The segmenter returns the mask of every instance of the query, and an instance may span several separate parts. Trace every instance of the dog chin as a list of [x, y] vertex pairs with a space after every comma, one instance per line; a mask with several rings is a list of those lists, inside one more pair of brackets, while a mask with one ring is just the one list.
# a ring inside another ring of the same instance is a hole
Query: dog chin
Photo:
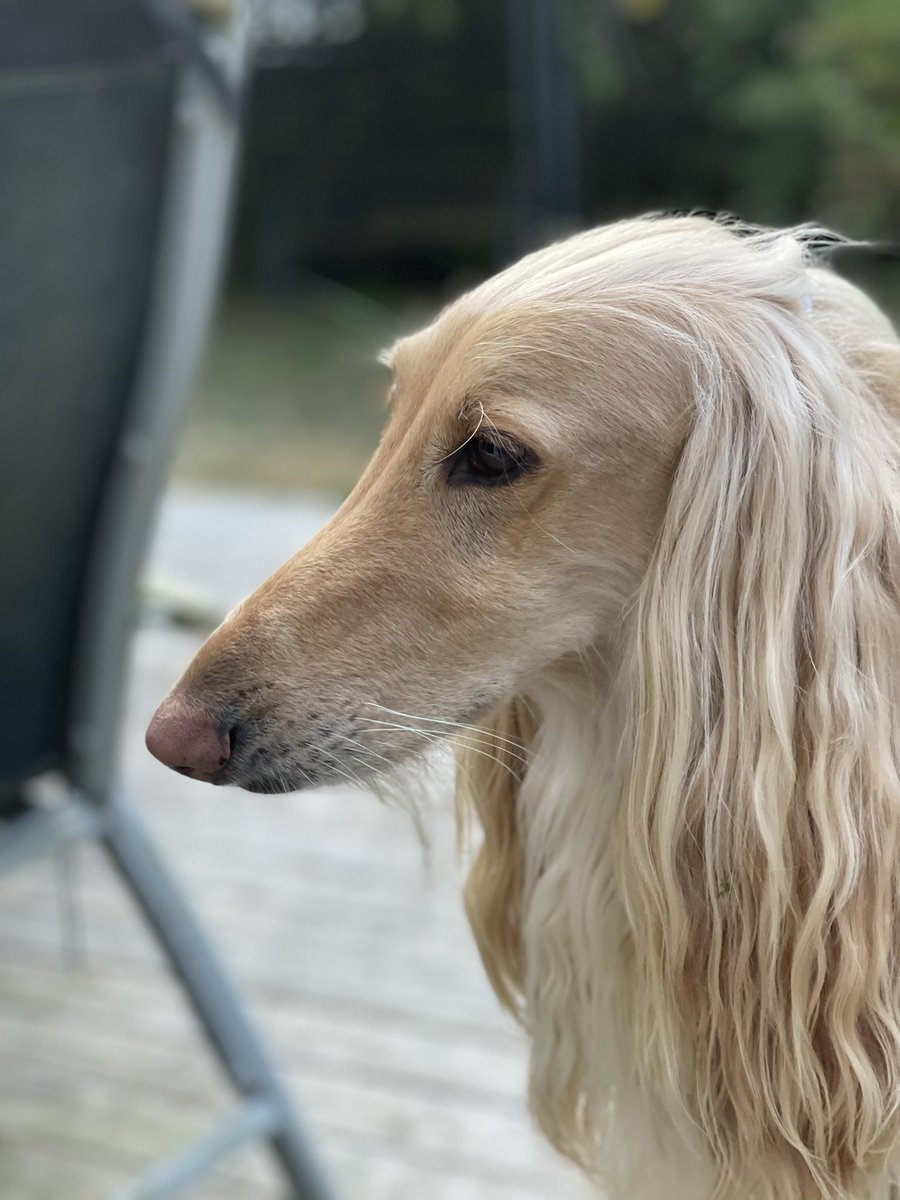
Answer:
[[285, 794], [303, 791], [315, 786], [339, 781], [339, 776], [332, 779], [324, 777], [315, 777], [287, 774], [276, 777], [271, 775], [261, 776], [246, 780], [235, 780], [234, 785], [239, 787], [243, 790], [256, 794]]
[[256, 794], [283, 794], [298, 791], [304, 786], [309, 786], [304, 782], [295, 783], [270, 777], [261, 777], [237, 784], [241, 789]]

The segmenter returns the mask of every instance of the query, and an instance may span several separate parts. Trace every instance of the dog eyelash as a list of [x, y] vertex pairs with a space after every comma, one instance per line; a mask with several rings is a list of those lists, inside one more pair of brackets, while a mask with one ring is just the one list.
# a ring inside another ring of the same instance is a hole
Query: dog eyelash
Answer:
[[482, 432], [477, 432], [447, 457], [444, 463], [446, 482], [452, 486], [476, 486], [497, 487], [504, 486], [534, 471], [540, 464], [535, 454], [512, 437], [499, 431], [489, 430]]

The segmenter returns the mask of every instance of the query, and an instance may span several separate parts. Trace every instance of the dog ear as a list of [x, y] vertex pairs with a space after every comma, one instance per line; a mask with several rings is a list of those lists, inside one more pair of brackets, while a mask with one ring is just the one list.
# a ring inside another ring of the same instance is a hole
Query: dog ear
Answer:
[[456, 743], [457, 774], [456, 795], [458, 827], [464, 839], [471, 815], [475, 816], [484, 833], [465, 885], [465, 909], [487, 974], [501, 1003], [521, 1021], [524, 968], [521, 924], [525, 865], [524, 847], [519, 824], [518, 794], [536, 724], [523, 699], [513, 698], [494, 710], [480, 724], [482, 734], [464, 734]]
[[883, 1166], [883, 1153], [900, 1135], [900, 952], [900, 789], [897, 730], [900, 695], [900, 523], [896, 495], [896, 439], [867, 378], [799, 314], [768, 304], [742, 333], [740, 346], [705, 356], [695, 425], [683, 452], [657, 550], [636, 606], [626, 681], [629, 694], [627, 777], [619, 817], [616, 862], [634, 945], [634, 1021], [643, 1077], [674, 1107], [686, 1107], [704, 1134], [721, 1180], [765, 1179], [760, 1196], [858, 1196], [861, 1177]]

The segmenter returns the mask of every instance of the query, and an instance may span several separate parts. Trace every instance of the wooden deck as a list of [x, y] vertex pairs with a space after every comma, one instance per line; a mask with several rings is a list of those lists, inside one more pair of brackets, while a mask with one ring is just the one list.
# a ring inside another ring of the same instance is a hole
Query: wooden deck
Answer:
[[[153, 763], [141, 745], [146, 719], [201, 639], [168, 628], [144, 628], [136, 638], [126, 746], [126, 778], [230, 962], [267, 1034], [343, 1200], [584, 1200], [589, 1190], [532, 1131], [524, 1108], [525, 1046], [491, 996], [462, 916], [449, 804], [441, 804], [429, 824], [434, 844], [426, 864], [409, 818], [360, 793], [338, 788], [292, 797], [258, 797], [191, 784]], [[180, 995], [118, 882], [97, 849], [83, 847], [68, 864], [69, 889], [59, 864], [38, 863], [0, 883], [0, 1200], [104, 1200], [155, 1159], [177, 1151], [229, 1109], [232, 1097]], [[168, 503], [154, 561], [165, 573], [206, 588], [226, 607], [297, 546], [323, 517], [323, 509], [294, 500], [252, 500], [179, 492]], [[264, 1150], [235, 1156], [191, 1195], [216, 1200], [274, 1200], [285, 1192]], [[73, 891], [85, 930], [81, 959], [66, 918], [68, 893]]]

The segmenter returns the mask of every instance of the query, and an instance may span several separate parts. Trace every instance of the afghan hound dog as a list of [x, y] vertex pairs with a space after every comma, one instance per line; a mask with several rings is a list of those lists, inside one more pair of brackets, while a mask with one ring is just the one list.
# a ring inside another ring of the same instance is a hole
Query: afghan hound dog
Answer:
[[647, 217], [592, 230], [530, 255], [453, 303], [429, 326], [390, 349], [390, 418], [374, 459], [332, 522], [234, 611], [207, 641], [152, 721], [147, 745], [165, 763], [198, 779], [272, 793], [375, 772], [423, 754], [439, 735], [456, 735], [458, 804], [476, 815], [482, 834], [466, 887], [466, 908], [492, 987], [530, 1036], [530, 1106], [545, 1135], [613, 1197], [625, 1200], [888, 1200], [900, 1173], [900, 342], [871, 300], [822, 263], [827, 236], [809, 228], [779, 232], [698, 217]]

